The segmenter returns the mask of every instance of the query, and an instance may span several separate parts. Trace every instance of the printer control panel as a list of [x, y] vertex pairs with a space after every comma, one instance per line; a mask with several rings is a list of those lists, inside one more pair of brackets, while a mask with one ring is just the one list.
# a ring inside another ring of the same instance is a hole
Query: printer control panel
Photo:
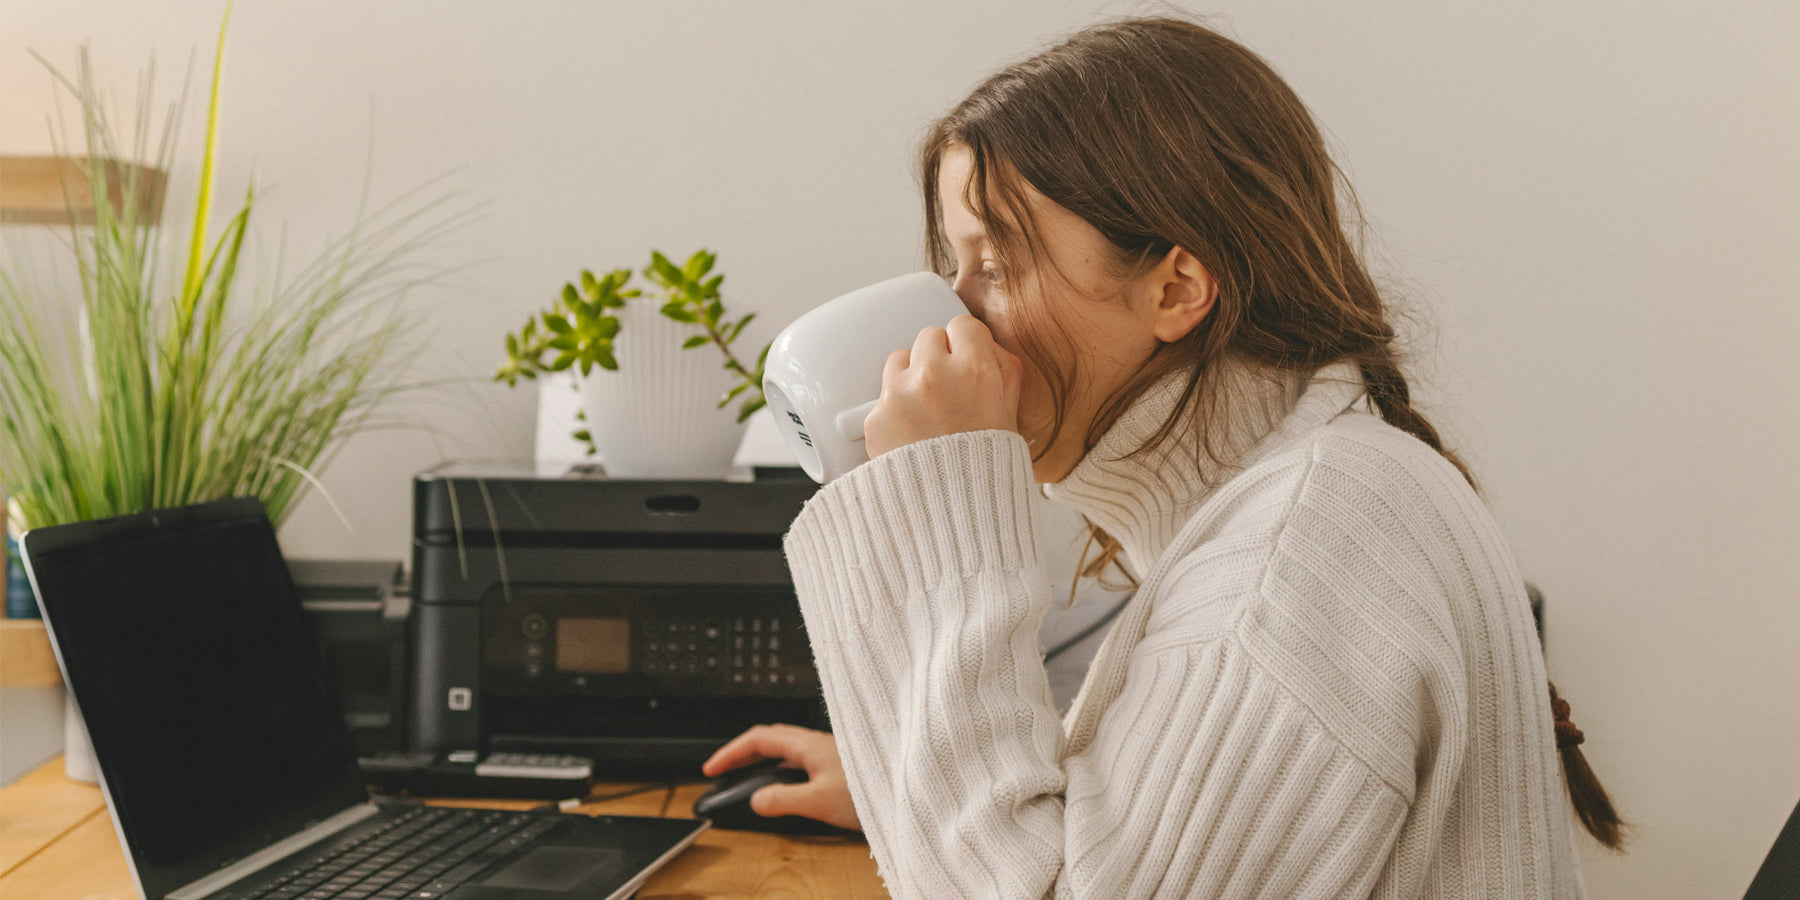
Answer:
[[811, 696], [819, 685], [792, 590], [725, 587], [678, 589], [617, 586], [605, 588], [515, 590], [510, 602], [491, 604], [486, 611], [483, 681], [487, 689], [509, 694], [537, 696]]
[[793, 630], [780, 614], [703, 620], [649, 619], [643, 623], [639, 637], [641, 668], [646, 674], [664, 676], [687, 676], [725, 680], [737, 686], [812, 684], [813, 672], [807, 647], [794, 645]]

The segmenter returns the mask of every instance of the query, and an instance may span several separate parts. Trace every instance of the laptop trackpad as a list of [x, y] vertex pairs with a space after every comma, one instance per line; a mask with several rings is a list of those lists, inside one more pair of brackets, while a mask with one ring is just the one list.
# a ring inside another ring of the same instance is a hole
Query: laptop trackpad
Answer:
[[533, 849], [523, 857], [495, 873], [475, 883], [482, 887], [524, 889], [544, 891], [569, 891], [592, 882], [616, 880], [627, 874], [626, 865], [630, 860], [630, 854], [620, 849], [560, 846], [547, 846]]

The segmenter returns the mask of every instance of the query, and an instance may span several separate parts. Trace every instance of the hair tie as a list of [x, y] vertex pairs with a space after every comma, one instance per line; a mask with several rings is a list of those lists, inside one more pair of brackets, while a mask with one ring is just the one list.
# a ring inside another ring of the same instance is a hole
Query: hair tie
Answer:
[[1585, 741], [1585, 734], [1575, 726], [1570, 717], [1570, 706], [1567, 701], [1559, 697], [1555, 688], [1551, 684], [1550, 692], [1556, 742], [1559, 751], [1565, 751], [1575, 748]]

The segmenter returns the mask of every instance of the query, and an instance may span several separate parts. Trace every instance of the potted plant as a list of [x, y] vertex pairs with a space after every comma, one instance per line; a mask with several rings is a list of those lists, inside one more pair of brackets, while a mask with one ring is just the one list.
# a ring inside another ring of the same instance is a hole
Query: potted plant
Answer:
[[[240, 275], [240, 255], [256, 204], [253, 189], [225, 216], [214, 215], [215, 154], [225, 29], [222, 24], [213, 66], [205, 143], [188, 239], [172, 248], [174, 281], [161, 278], [159, 229], [134, 202], [116, 206], [105, 197], [137, 195], [140, 185], [108, 185], [115, 172], [165, 171], [174, 151], [173, 135], [136, 127], [131, 147], [120, 146], [83, 50], [73, 79], [49, 67], [57, 83], [74, 97], [87, 153], [77, 159], [94, 202], [92, 224], [71, 224], [69, 240], [80, 275], [79, 298], [51, 295], [17, 270], [0, 269], [0, 485], [25, 525], [36, 527], [247, 495], [259, 497], [278, 526], [347, 437], [370, 422], [370, 413], [400, 386], [394, 376], [416, 349], [405, 344], [413, 318], [396, 299], [418, 279], [412, 273], [417, 250], [462, 220], [436, 200], [387, 208], [355, 223], [351, 231], [293, 277], [249, 287]], [[147, 79], [136, 111], [141, 123], [153, 115]], [[114, 165], [117, 158], [150, 159], [154, 167]], [[68, 768], [78, 774], [72, 746]]]
[[[729, 319], [719, 292], [725, 276], [713, 273], [717, 255], [701, 248], [679, 266], [657, 250], [641, 273], [655, 286], [651, 294], [630, 285], [635, 273], [624, 267], [599, 275], [583, 270], [578, 283], [565, 283], [553, 307], [534, 314], [518, 332], [505, 335], [506, 359], [494, 377], [510, 385], [551, 372], [575, 371], [585, 427], [575, 435], [596, 450], [609, 475], [622, 477], [717, 478], [727, 475], [742, 436], [745, 421], [764, 405], [762, 383], [766, 344], [752, 365], [737, 355], [732, 346], [756, 314]], [[685, 352], [711, 345], [723, 358]], [[734, 414], [719, 412], [736, 402]]]

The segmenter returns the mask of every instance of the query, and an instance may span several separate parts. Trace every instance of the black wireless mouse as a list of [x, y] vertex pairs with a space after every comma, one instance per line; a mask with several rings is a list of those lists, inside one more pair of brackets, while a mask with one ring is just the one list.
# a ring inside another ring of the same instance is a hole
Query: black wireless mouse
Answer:
[[757, 831], [786, 834], [848, 834], [844, 830], [815, 820], [799, 816], [764, 817], [751, 810], [750, 798], [759, 789], [770, 784], [792, 784], [808, 781], [808, 776], [803, 769], [781, 765], [779, 760], [765, 760], [725, 772], [716, 779], [712, 787], [695, 800], [693, 811], [694, 816], [711, 819], [716, 828]]

